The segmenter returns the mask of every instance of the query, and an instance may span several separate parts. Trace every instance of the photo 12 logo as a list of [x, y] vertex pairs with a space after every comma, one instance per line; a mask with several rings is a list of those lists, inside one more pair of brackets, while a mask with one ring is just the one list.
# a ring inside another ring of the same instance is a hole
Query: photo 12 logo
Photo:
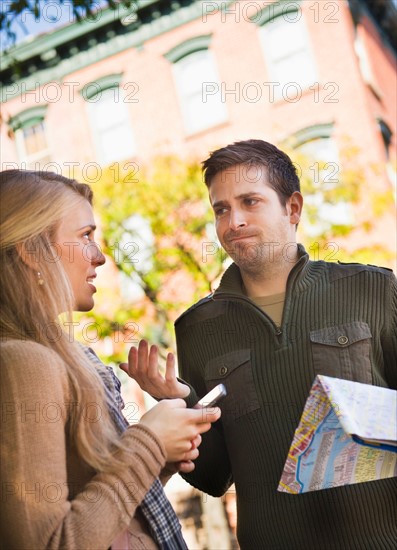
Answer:
[[[291, 23], [296, 23], [302, 18], [303, 12], [302, 6], [303, 2], [299, 0], [292, 1], [284, 0], [275, 1], [271, 0], [258, 1], [244, 0], [235, 1], [231, 0], [225, 0], [221, 1], [202, 1], [202, 22], [206, 23], [212, 15], [219, 13], [220, 19], [223, 24], [229, 21], [239, 23], [243, 21], [260, 24], [263, 17], [266, 16], [266, 22], [271, 22], [280, 17], [285, 21]], [[338, 16], [340, 8], [338, 1], [314, 1], [304, 0], [305, 8], [308, 17], [312, 18], [315, 23], [339, 23], [339, 17]]]
[[252, 81], [247, 83], [235, 82], [230, 83], [222, 82], [202, 82], [202, 101], [206, 104], [211, 96], [217, 96], [223, 104], [227, 101], [254, 103], [262, 102], [272, 103], [283, 100], [289, 103], [296, 103], [302, 98], [303, 94], [312, 95], [314, 103], [339, 103], [338, 95], [339, 87], [335, 82], [327, 82], [323, 84], [316, 82], [309, 86], [303, 86], [297, 82], [289, 82], [285, 83], [277, 82], [256, 82]]

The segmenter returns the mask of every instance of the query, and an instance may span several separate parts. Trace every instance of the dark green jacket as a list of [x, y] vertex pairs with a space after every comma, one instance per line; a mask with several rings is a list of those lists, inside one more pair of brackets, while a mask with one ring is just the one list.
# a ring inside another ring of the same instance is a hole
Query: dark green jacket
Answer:
[[277, 487], [294, 433], [315, 376], [321, 374], [397, 389], [397, 280], [390, 270], [359, 264], [342, 264], [311, 260], [300, 245], [300, 259], [289, 275], [281, 329], [277, 328], [270, 318], [243, 294], [240, 272], [235, 263], [229, 267], [215, 293], [194, 305], [177, 320], [175, 324], [180, 374], [196, 391], [189, 398], [190, 405], [221, 381], [226, 385], [228, 394], [221, 403], [222, 418], [204, 437], [195, 471], [183, 477], [193, 485], [214, 496], [220, 496], [235, 482], [238, 512], [238, 539], [243, 550], [278, 549], [286, 550], [301, 549], [358, 550], [395, 549], [397, 541], [397, 478], [389, 479], [296, 495], [277, 492]]

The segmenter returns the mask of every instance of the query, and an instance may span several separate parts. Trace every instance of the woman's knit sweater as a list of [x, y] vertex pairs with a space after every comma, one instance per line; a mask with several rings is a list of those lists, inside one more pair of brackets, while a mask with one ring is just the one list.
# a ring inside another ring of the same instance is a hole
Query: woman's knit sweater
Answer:
[[[9, 549], [61, 548], [108, 549], [118, 534], [128, 527], [130, 547], [136, 550], [153, 550], [157, 548], [149, 533], [138, 506], [165, 464], [165, 454], [161, 443], [151, 430], [139, 424], [129, 427], [122, 436], [129, 450], [122, 458], [125, 465], [114, 474], [97, 473], [79, 457], [68, 435], [68, 423], [73, 399], [68, 381], [67, 366], [56, 353], [41, 345], [28, 341], [9, 340], [1, 342], [1, 396], [2, 412], [1, 429], [2, 433], [1, 458], [2, 510], [0, 523], [3, 547]], [[100, 422], [100, 406], [96, 417]], [[86, 411], [91, 418], [94, 411]]]

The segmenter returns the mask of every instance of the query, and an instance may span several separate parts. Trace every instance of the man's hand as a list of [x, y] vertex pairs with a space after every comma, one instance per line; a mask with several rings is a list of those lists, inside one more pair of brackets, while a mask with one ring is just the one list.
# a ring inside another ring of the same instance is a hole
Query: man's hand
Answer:
[[147, 340], [140, 340], [138, 348], [131, 347], [128, 357], [128, 363], [121, 363], [119, 367], [138, 383], [142, 389], [156, 399], [173, 398], [184, 398], [188, 396], [190, 392], [190, 388], [186, 385], [178, 381], [175, 374], [175, 359], [172, 353], [167, 354], [165, 377], [159, 372], [158, 359], [158, 349], [156, 345], [149, 346]]

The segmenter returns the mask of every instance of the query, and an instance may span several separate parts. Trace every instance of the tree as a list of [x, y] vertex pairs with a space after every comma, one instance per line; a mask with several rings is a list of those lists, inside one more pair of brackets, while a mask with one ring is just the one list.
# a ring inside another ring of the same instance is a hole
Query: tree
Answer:
[[[102, 296], [91, 317], [102, 337], [112, 338], [112, 351], [105, 360], [125, 360], [126, 346], [144, 336], [164, 348], [174, 347], [173, 322], [188, 306], [209, 293], [217, 283], [226, 266], [227, 255], [219, 248], [213, 225], [213, 218], [199, 164], [192, 162], [185, 162], [175, 157], [160, 157], [150, 167], [142, 168], [132, 162], [122, 164], [130, 168], [122, 170], [119, 163], [114, 163], [105, 170], [100, 180], [93, 185], [95, 196], [95, 209], [100, 219], [104, 252], [114, 260], [115, 269], [112, 280], [111, 297], [107, 299]], [[296, 151], [288, 151], [295, 162], [300, 176], [302, 191], [305, 198], [304, 218], [299, 229], [298, 241], [302, 241], [312, 258], [333, 261], [360, 261], [382, 265], [390, 262], [391, 254], [384, 246], [355, 248], [353, 257], [347, 245], [350, 231], [360, 231], [364, 238], [371, 229], [374, 218], [382, 214], [392, 203], [387, 193], [373, 190], [374, 173], [368, 174], [357, 162], [357, 151], [350, 146], [344, 149], [340, 164], [318, 161]], [[360, 217], [359, 223], [352, 217], [341, 221], [336, 218], [335, 212], [342, 207], [345, 214], [349, 207], [361, 203], [363, 195], [370, 198], [370, 208], [366, 210], [366, 217]], [[117, 293], [121, 279], [121, 294]]]
[[[137, 303], [112, 299], [114, 307], [112, 311], [101, 309], [102, 296], [90, 318], [101, 331], [101, 336], [113, 340], [112, 350], [102, 354], [106, 363], [124, 361], [128, 347], [135, 338], [146, 336], [151, 342], [160, 344], [160, 352], [165, 346], [174, 348], [173, 322], [177, 315], [192, 303], [208, 294], [225, 268], [226, 255], [220, 251], [211, 226], [213, 218], [199, 164], [192, 162], [185, 162], [174, 157], [157, 158], [151, 168], [142, 168], [133, 163], [122, 163], [130, 170], [121, 170], [118, 162], [109, 166], [94, 187], [96, 212], [100, 218], [105, 253], [113, 257], [117, 271], [129, 279], [134, 279], [145, 297]], [[322, 204], [354, 204], [360, 201], [362, 192], [367, 193], [370, 180], [362, 169], [358, 169], [355, 151], [350, 147], [344, 150], [342, 171], [331, 163], [316, 161], [300, 153], [289, 151], [296, 164], [301, 177], [302, 190], [306, 200], [307, 220], [302, 222], [302, 240], [313, 259], [337, 259], [350, 261], [349, 255], [342, 245], [342, 240], [353, 228], [352, 224], [326, 220], [320, 227], [317, 222]], [[223, 533], [221, 548], [228, 548], [230, 543], [220, 501], [206, 499], [202, 504], [204, 511], [203, 522], [209, 529], [215, 517], [218, 536]], [[387, 193], [372, 192], [376, 200], [372, 202], [373, 208], [360, 224], [365, 232], [376, 210], [379, 214], [387, 207]], [[365, 260], [365, 254], [373, 254], [373, 249], [362, 249], [357, 252]], [[386, 250], [381, 246], [377, 251], [382, 258], [387, 256]], [[130, 401], [129, 406], [134, 405], [134, 415], [139, 409]], [[317, 196], [322, 197], [319, 202], [310, 199]], [[310, 225], [315, 229], [311, 232], [305, 231]]]
[[[383, 180], [381, 167], [360, 162], [360, 151], [347, 140], [340, 152], [339, 162], [327, 162], [323, 160], [315, 160], [309, 156], [295, 151], [290, 151], [290, 156], [294, 159], [301, 177], [301, 185], [305, 201], [301, 226], [299, 230], [301, 239], [313, 260], [319, 260], [367, 263], [379, 265], [391, 265], [395, 260], [395, 252], [383, 244], [372, 245], [364, 245], [368, 236], [384, 217], [394, 218], [395, 214], [393, 206], [395, 202], [392, 189], [380, 189], [378, 183]], [[360, 216], [356, 212], [360, 204]]]
[[[0, 30], [5, 32], [12, 43], [15, 39], [15, 33], [13, 30], [18, 23], [24, 25], [19, 21], [19, 17], [26, 12], [33, 14], [37, 22], [40, 19], [43, 11], [43, 6], [50, 3], [54, 4], [54, 0], [10, 0], [4, 3], [3, 7], [0, 13]], [[77, 21], [81, 21], [86, 18], [94, 18], [98, 11], [107, 8], [115, 10], [120, 6], [127, 8], [136, 9], [136, 3], [131, 0], [57, 0], [57, 3], [61, 6], [67, 5], [71, 7], [73, 15]]]
[[[164, 347], [173, 346], [173, 321], [187, 306], [210, 292], [212, 284], [222, 272], [225, 255], [221, 251], [212, 232], [212, 216], [207, 197], [207, 191], [202, 179], [200, 166], [193, 162], [187, 163], [174, 157], [162, 157], [154, 161], [150, 169], [143, 169], [132, 163], [127, 163], [129, 170], [122, 170], [117, 162], [105, 169], [100, 181], [93, 185], [95, 196], [95, 209], [100, 219], [104, 253], [113, 258], [120, 276], [116, 285], [121, 281], [122, 298], [113, 296], [113, 303], [121, 303], [108, 317], [99, 304], [95, 313], [90, 316], [100, 328], [102, 337], [119, 334], [117, 344], [122, 340], [133, 341], [131, 330], [141, 337], [145, 336]], [[123, 346], [114, 346], [115, 350], [110, 359], [126, 358]]]

